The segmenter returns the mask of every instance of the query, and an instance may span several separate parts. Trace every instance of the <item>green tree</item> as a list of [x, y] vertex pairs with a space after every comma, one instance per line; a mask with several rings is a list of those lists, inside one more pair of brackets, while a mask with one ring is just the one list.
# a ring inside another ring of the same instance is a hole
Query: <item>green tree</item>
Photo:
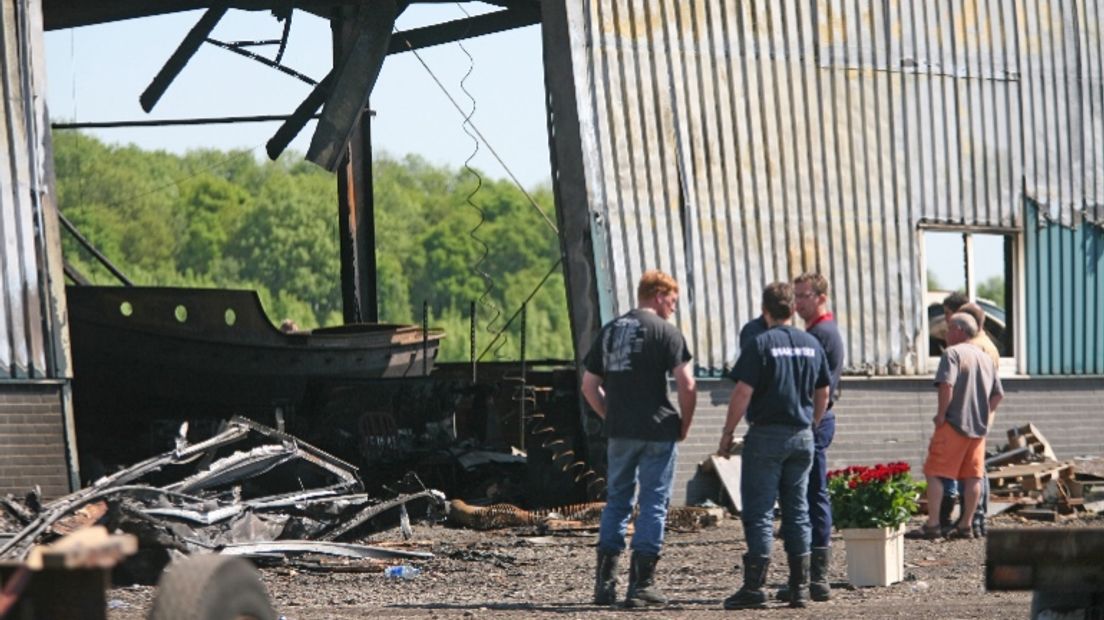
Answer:
[[[342, 322], [335, 177], [291, 152], [277, 162], [259, 162], [252, 151], [195, 150], [182, 156], [111, 145], [77, 132], [57, 132], [54, 142], [60, 208], [96, 246], [140, 284], [256, 289], [272, 322], [291, 317], [304, 328]], [[519, 355], [520, 319], [506, 327], [505, 322], [527, 301], [527, 358], [571, 358], [571, 341], [562, 273], [556, 272], [538, 286], [560, 255], [557, 237], [527, 196], [510, 182], [483, 177], [480, 188], [471, 172], [434, 165], [415, 155], [397, 159], [381, 153], [373, 161], [378, 299], [381, 321], [405, 323], [421, 321], [423, 300], [429, 304], [432, 325], [448, 330], [439, 360], [469, 360], [469, 303], [480, 298], [478, 346], [485, 348], [501, 330], [503, 346], [494, 348], [496, 357], [510, 359]], [[69, 236], [63, 238], [65, 258], [98, 283], [115, 283]], [[552, 193], [546, 185], [528, 192], [540, 209], [554, 218]]]
[[292, 317], [302, 326], [325, 324], [333, 314], [341, 310], [337, 225], [332, 207], [336, 202], [336, 193], [331, 184], [320, 183], [328, 179], [305, 175], [272, 175], [263, 187], [254, 207], [244, 216], [240, 232], [230, 242], [229, 253], [237, 259], [242, 277], [260, 283], [271, 291], [281, 291], [309, 304], [312, 310], [311, 317]]
[[205, 173], [181, 185], [180, 191], [180, 203], [178, 211], [181, 231], [176, 253], [176, 263], [178, 271], [199, 274], [211, 274], [221, 270], [221, 279], [233, 278], [234, 274], [227, 274], [223, 258], [224, 251], [229, 241], [237, 235], [242, 221], [250, 205], [250, 196], [243, 187], [221, 177]]
[[938, 276], [931, 269], [927, 269], [927, 291], [939, 291], [944, 290], [943, 285]]
[[1005, 308], [1005, 288], [1004, 277], [995, 274], [977, 285], [977, 297], [984, 298], [990, 300], [1002, 308]]

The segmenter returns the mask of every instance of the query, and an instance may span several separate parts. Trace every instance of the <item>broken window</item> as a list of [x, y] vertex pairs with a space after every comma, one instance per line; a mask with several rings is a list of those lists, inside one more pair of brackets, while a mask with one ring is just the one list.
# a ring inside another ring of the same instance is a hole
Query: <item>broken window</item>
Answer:
[[1014, 291], [1015, 275], [1013, 267], [1016, 238], [1012, 235], [956, 231], [925, 231], [923, 235], [925, 247], [926, 301], [929, 350], [929, 369], [934, 369], [946, 344], [946, 323], [942, 303], [951, 293], [960, 292], [985, 311], [984, 331], [1000, 353], [1002, 371], [1016, 372], [1015, 362]]

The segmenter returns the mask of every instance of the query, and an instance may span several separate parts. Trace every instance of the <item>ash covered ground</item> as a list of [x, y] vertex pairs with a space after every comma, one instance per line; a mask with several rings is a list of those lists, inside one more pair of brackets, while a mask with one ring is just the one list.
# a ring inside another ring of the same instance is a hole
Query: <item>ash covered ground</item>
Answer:
[[[768, 610], [733, 612], [722, 611], [720, 601], [738, 588], [741, 578], [737, 566], [746, 548], [739, 520], [729, 517], [717, 526], [691, 532], [669, 532], [658, 572], [659, 583], [672, 601], [666, 610], [642, 612], [597, 607], [591, 604], [596, 533], [541, 535], [533, 529], [479, 531], [436, 525], [415, 525], [413, 547], [434, 552], [436, 559], [409, 563], [422, 571], [412, 579], [392, 579], [379, 572], [321, 572], [288, 567], [263, 568], [262, 577], [278, 613], [288, 620], [322, 619], [497, 617], [509, 618], [620, 617], [630, 613], [655, 618], [722, 618], [738, 614], [793, 618], [1003, 618], [1027, 616], [1031, 595], [1027, 592], [987, 592], [984, 587], [985, 540], [905, 541], [905, 581], [886, 587], [856, 589], [847, 587], [844, 542], [834, 539], [831, 580], [835, 589], [832, 602], [813, 603], [805, 610], [792, 610], [777, 602]], [[108, 594], [110, 620], [136, 620], [146, 618], [156, 588], [149, 586], [112, 587]], [[787, 573], [784, 553], [777, 541], [768, 580], [772, 589], [784, 583]], [[990, 527], [1037, 527], [1041, 524], [1006, 515], [992, 519]], [[1104, 517], [1092, 516], [1065, 521], [1061, 526], [1104, 526]], [[388, 531], [362, 541], [372, 544], [398, 544], [398, 531]], [[622, 562], [622, 594], [627, 576], [627, 557]]]

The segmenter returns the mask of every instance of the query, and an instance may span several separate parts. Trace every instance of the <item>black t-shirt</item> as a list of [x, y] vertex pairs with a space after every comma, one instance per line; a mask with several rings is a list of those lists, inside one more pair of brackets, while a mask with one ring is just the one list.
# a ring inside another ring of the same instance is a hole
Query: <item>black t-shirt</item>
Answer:
[[608, 437], [659, 441], [678, 441], [681, 429], [679, 415], [669, 399], [668, 372], [692, 359], [684, 338], [676, 327], [650, 311], [634, 309], [612, 321], [603, 327], [584, 360], [586, 370], [603, 378], [607, 409], [603, 434]]
[[816, 323], [811, 327], [807, 329], [808, 333], [813, 335], [821, 345], [825, 352], [831, 377], [831, 383], [829, 403], [829, 409], [840, 398], [840, 381], [845, 351], [845, 346], [839, 331], [838, 325], [834, 319], [825, 319]]
[[735, 381], [743, 381], [754, 388], [746, 416], [749, 424], [776, 424], [810, 428], [813, 418], [813, 394], [815, 389], [831, 385], [831, 381], [827, 359], [821, 345], [812, 335], [791, 326], [775, 326], [757, 337], [752, 345], [742, 352], [729, 377]]

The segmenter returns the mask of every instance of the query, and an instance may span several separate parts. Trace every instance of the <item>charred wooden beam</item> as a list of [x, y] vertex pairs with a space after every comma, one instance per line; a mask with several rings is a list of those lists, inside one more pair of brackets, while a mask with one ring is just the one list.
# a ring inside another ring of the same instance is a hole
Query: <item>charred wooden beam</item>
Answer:
[[388, 54], [395, 54], [514, 29], [540, 23], [541, 19], [539, 7], [532, 5], [509, 9], [396, 33], [392, 37]]
[[382, 0], [368, 5], [359, 7], [343, 20], [352, 28], [346, 32], [344, 22], [335, 26], [340, 56], [335, 54], [335, 63], [333, 87], [325, 104], [306, 157], [311, 161], [330, 171], [335, 171], [347, 156], [347, 147], [368, 101], [385, 57], [399, 7], [395, 0]]
[[[146, 0], [116, 0], [109, 2], [97, 2], [85, 0], [43, 0], [44, 25], [46, 30], [62, 29], [193, 10], [216, 8], [227, 8], [256, 11], [269, 10], [286, 6], [286, 2], [274, 0], [160, 0], [153, 2]], [[335, 7], [346, 6], [367, 5], [374, 0], [297, 0], [294, 7], [324, 17], [331, 15]], [[533, 0], [492, 0], [487, 3], [503, 7], [525, 7], [534, 4]], [[411, 0], [403, 4], [422, 3], [452, 3], [456, 0]]]
[[213, 8], [206, 11], [185, 37], [181, 43], [147, 88], [140, 96], [140, 103], [144, 111], [150, 112], [175, 78], [191, 59], [210, 34], [226, 12], [226, 8]]
[[277, 130], [266, 144], [266, 152], [271, 160], [276, 160], [293, 140], [302, 130], [308, 121], [314, 118], [318, 109], [325, 101], [329, 93], [333, 72], [325, 76], [287, 119]]

